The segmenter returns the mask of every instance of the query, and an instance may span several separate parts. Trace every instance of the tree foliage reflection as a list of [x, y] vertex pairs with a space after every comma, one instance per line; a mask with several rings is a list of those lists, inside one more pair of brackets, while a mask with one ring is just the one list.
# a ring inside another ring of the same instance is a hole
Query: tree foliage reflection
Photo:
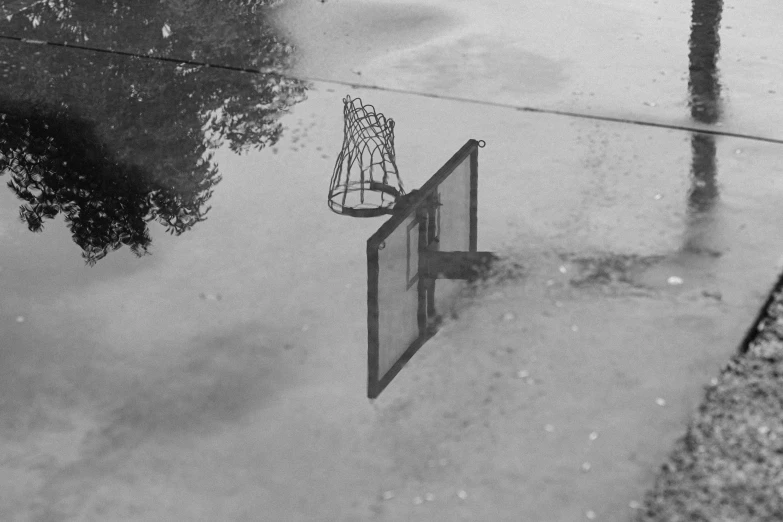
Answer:
[[[215, 149], [224, 145], [239, 153], [277, 143], [282, 131], [278, 116], [305, 97], [305, 84], [277, 75], [260, 75], [165, 63], [154, 60], [71, 49], [9, 42], [0, 45], [0, 173], [10, 173], [9, 187], [24, 201], [19, 212], [31, 231], [41, 231], [45, 222], [61, 213], [90, 265], [126, 244], [137, 256], [146, 254], [151, 243], [148, 222], [159, 221], [170, 233], [181, 234], [205, 219], [208, 201], [221, 177], [212, 156]], [[286, 67], [292, 49], [274, 36], [264, 18], [261, 1], [202, 2], [178, 0], [163, 3], [149, 0], [120, 4], [104, 0], [50, 0], [11, 20], [1, 31], [49, 41], [83, 41], [102, 48], [149, 51], [156, 56], [184, 57], [218, 63]], [[164, 23], [172, 29], [166, 38], [159, 30]]]

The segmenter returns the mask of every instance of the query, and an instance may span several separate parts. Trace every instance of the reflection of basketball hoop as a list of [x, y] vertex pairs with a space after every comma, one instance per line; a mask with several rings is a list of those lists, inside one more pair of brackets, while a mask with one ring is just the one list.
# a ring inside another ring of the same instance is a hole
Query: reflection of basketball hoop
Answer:
[[328, 205], [335, 213], [356, 217], [373, 217], [391, 213], [396, 200], [405, 193], [396, 165], [394, 147], [394, 121], [376, 112], [372, 105], [363, 105], [361, 99], [352, 99], [348, 95], [344, 100], [344, 139], [342, 148], [335, 165], [328, 196]]

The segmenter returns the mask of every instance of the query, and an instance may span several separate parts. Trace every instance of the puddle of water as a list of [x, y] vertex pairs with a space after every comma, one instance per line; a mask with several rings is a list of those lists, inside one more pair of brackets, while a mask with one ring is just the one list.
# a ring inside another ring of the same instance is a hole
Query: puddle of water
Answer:
[[[223, 178], [212, 196], [210, 218], [178, 238], [154, 232], [154, 267], [96, 282], [49, 299], [61, 275], [55, 271], [43, 278], [41, 294], [4, 299], [3, 311], [25, 306], [26, 319], [8, 340], [20, 346], [38, 346], [44, 358], [57, 339], [72, 370], [57, 381], [103, 401], [97, 415], [108, 432], [97, 447], [126, 463], [127, 479], [109, 473], [111, 486], [101, 492], [92, 487], [102, 476], [97, 461], [83, 462], [84, 473], [51, 485], [51, 503], [70, 490], [98, 491], [80, 509], [95, 509], [120, 491], [128, 510], [163, 478], [146, 455], [155, 454], [173, 468], [191, 470], [177, 491], [200, 485], [201, 470], [212, 469], [247, 509], [277, 506], [280, 516], [292, 510], [371, 514], [377, 496], [389, 489], [426, 497], [415, 482], [421, 471], [412, 463], [446, 455], [480, 454], [479, 446], [505, 453], [505, 431], [487, 428], [469, 412], [482, 411], [478, 404], [433, 401], [437, 412], [457, 415], [417, 434], [372, 416], [391, 407], [383, 400], [370, 407], [363, 399], [366, 375], [365, 242], [383, 220], [348, 220], [329, 211], [325, 199], [333, 164], [321, 155], [337, 153], [342, 142], [342, 94], [318, 84], [281, 122], [288, 130], [272, 148], [238, 155], [223, 147], [214, 156]], [[774, 249], [776, 200], [766, 190], [777, 183], [774, 150], [764, 145], [736, 155], [737, 141], [722, 140], [716, 149], [720, 193], [698, 235], [689, 231], [690, 138], [660, 130], [629, 129], [499, 111], [470, 111], [452, 102], [431, 103], [386, 93], [372, 93], [371, 102], [399, 123], [396, 148], [401, 176], [413, 188], [429, 178], [468, 136], [488, 140], [479, 157], [479, 249], [491, 251], [506, 241], [519, 249], [522, 268], [542, 273], [526, 280], [542, 282], [560, 276], [561, 260], [529, 266], [535, 245], [573, 252], [614, 252], [619, 256], [677, 256], [685, 237], [699, 235], [702, 246], [725, 252], [720, 258], [703, 260], [697, 272], [708, 270], [729, 303], [743, 305], [768, 272], [762, 265]], [[446, 340], [445, 332], [414, 361], [388, 390], [390, 401], [447, 378], [483, 380], [463, 373], [476, 366], [426, 363]], [[470, 459], [458, 461], [455, 471], [431, 477], [435, 497], [461, 501], [449, 487], [465, 489], [474, 499], [493, 497], [514, 482], [482, 487], [469, 479], [482, 473]], [[36, 382], [44, 382], [56, 371], [22, 355], [13, 365], [37, 372]], [[417, 431], [427, 424], [423, 398], [394, 415], [413, 418]], [[550, 328], [580, 307], [562, 296], [563, 309], [551, 309]], [[199, 513], [216, 500], [203, 492], [187, 505]], [[593, 332], [582, 320], [565, 323], [568, 336]], [[439, 121], [454, 133], [434, 141], [432, 121]], [[419, 447], [412, 460], [405, 458], [395, 448]], [[312, 483], [315, 472], [330, 476], [328, 485]], [[280, 387], [266, 372], [283, 377], [290, 387]], [[511, 336], [537, 338], [535, 327]], [[738, 228], [743, 223], [755, 232], [749, 236]], [[422, 442], [422, 432], [432, 435], [430, 444]], [[407, 508], [383, 507], [400, 515]], [[170, 449], [173, 432], [180, 450]], [[677, 272], [690, 285], [691, 273]], [[248, 493], [251, 487], [265, 491], [259, 496]], [[447, 502], [443, 517], [455, 514]], [[462, 435], [457, 439], [445, 437], [450, 430]], [[233, 465], [216, 466], [222, 457]], [[194, 345], [204, 347], [194, 359]], [[542, 344], [538, 360], [547, 358]]]
[[[243, 519], [264, 511], [270, 519], [301, 518], [453, 520], [467, 511], [475, 520], [520, 515], [520, 491], [527, 492], [532, 520], [560, 505], [564, 520], [578, 516], [617, 479], [640, 486], [681, 425], [700, 378], [732, 347], [732, 335], [755, 310], [778, 261], [781, 176], [776, 147], [727, 138], [711, 140], [663, 130], [573, 120], [315, 83], [300, 103], [305, 87], [242, 74], [178, 68], [174, 65], [5, 42], [2, 71], [18, 81], [0, 89], [6, 118], [0, 143], [17, 163], [29, 160], [22, 150], [38, 150], [37, 165], [12, 165], [32, 202], [5, 189], [0, 207], [7, 248], [0, 249], [0, 345], [3, 371], [27, 385], [6, 379], [3, 392], [30, 414], [40, 391], [72, 400], [62, 408], [94, 412], [94, 435], [64, 440], [40, 430], [55, 453], [80, 458], [72, 467], [61, 466], [46, 484], [32, 482], [16, 497], [41, 501], [13, 507], [44, 510], [49, 516], [148, 517]], [[376, 403], [366, 404], [366, 241], [384, 219], [353, 220], [333, 214], [326, 206], [328, 183], [342, 140], [343, 92], [358, 93], [395, 121], [398, 166], [406, 186], [419, 187], [470, 137], [488, 141], [479, 156], [479, 249], [514, 252], [506, 279], [481, 306], [466, 309], [425, 347]], [[152, 255], [138, 259], [116, 251], [87, 268], [62, 216], [83, 201], [73, 219], [89, 252], [149, 234]], [[41, 196], [44, 231], [33, 235], [15, 214]], [[165, 234], [165, 225], [188, 224], [200, 208], [212, 205], [209, 215], [178, 236]], [[601, 294], [603, 286], [630, 281], [654, 292]], [[380, 13], [399, 15], [390, 39], [411, 19], [398, 10], [365, 8], [366, 22]], [[410, 38], [421, 37], [442, 20], [432, 13], [413, 25]], [[650, 418], [656, 418], [657, 444], [632, 438]], [[628, 500], [612, 497], [603, 519], [619, 518]], [[587, 456], [588, 435], [600, 427], [604, 449]], [[519, 46], [535, 66], [533, 55], [560, 61], [564, 56]], [[567, 83], [575, 77], [542, 60], [539, 65]], [[180, 30], [169, 19], [171, 34], [149, 40], [169, 42]], [[677, 392], [665, 397], [666, 411], [654, 401], [678, 385]], [[48, 220], [48, 206], [57, 206], [59, 218]], [[611, 452], [625, 442], [621, 463]], [[719, 290], [721, 300], [702, 294]]]
[[[206, 218], [210, 198], [221, 177], [212, 158], [215, 149], [224, 145], [238, 152], [274, 145], [283, 130], [276, 120], [283, 111], [304, 98], [305, 85], [279, 77], [226, 72], [103, 53], [47, 46], [41, 47], [6, 41], [1, 43], [4, 56], [0, 71], [4, 79], [0, 92], [3, 161], [0, 167], [11, 179], [11, 187], [20, 200], [20, 212], [30, 231], [39, 231], [58, 214], [63, 216], [87, 263], [94, 263], [122, 246], [141, 256], [148, 252], [152, 241], [147, 223], [155, 220], [175, 235], [183, 234]], [[44, 17], [37, 28], [69, 33], [68, 25], [82, 22], [78, 9], [63, 21]], [[141, 24], [146, 12], [131, 10], [135, 23]], [[255, 49], [259, 56], [273, 51], [260, 45]], [[90, 18], [81, 25], [88, 32]], [[241, 61], [241, 47], [233, 54]]]

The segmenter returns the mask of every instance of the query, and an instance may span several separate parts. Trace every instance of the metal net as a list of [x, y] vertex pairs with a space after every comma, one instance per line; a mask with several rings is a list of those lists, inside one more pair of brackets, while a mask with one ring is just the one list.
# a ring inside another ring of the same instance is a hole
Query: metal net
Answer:
[[394, 140], [394, 121], [375, 111], [373, 105], [364, 105], [361, 99], [348, 96], [344, 99], [344, 136], [343, 145], [335, 165], [328, 196], [328, 205], [335, 213], [357, 217], [371, 217], [390, 213], [397, 198], [405, 194], [395, 161]]

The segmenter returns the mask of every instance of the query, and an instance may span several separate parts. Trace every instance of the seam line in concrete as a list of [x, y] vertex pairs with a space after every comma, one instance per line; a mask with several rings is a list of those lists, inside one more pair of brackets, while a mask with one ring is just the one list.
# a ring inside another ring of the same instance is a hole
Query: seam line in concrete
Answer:
[[174, 63], [180, 65], [188, 65], [255, 74], [268, 74], [306, 82], [318, 82], [348, 86], [357, 89], [362, 88], [430, 98], [448, 101], [454, 101], [510, 109], [523, 112], [529, 112], [634, 125], [744, 139], [779, 144], [783, 144], [783, 139], [779, 139], [700, 127], [670, 124], [625, 118], [598, 115], [551, 109], [522, 106], [513, 104], [474, 99], [409, 90], [385, 87], [338, 80], [308, 77], [299, 77], [283, 73], [273, 68], [260, 69], [216, 64], [191, 60], [157, 56], [81, 45], [24, 38], [5, 35], [0, 35], [0, 39], [11, 40], [26, 44], [45, 45], [109, 54]]

